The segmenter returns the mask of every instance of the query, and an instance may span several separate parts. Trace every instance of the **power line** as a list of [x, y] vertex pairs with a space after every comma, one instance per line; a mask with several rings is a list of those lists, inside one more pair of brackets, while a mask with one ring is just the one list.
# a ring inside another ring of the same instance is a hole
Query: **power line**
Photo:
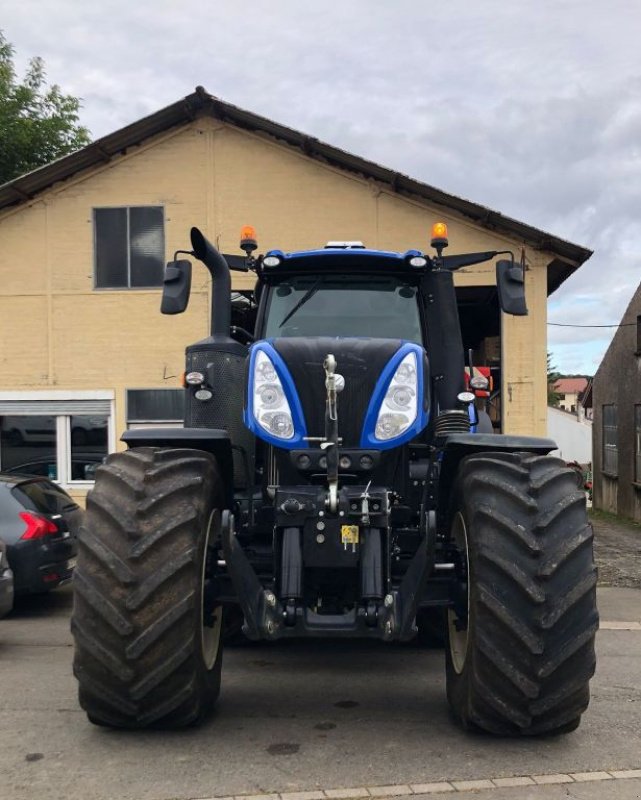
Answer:
[[621, 323], [617, 324], [595, 325], [571, 324], [558, 323], [554, 323], [548, 322], [547, 325], [550, 326], [562, 327], [577, 328], [615, 328], [631, 326], [637, 327], [637, 323]]

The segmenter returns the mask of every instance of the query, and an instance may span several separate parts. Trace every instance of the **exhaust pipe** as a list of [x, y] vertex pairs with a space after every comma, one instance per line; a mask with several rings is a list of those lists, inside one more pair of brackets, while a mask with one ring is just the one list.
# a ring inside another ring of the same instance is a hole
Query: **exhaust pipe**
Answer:
[[212, 277], [212, 294], [210, 324], [210, 334], [213, 339], [230, 341], [231, 307], [231, 276], [227, 262], [217, 250], [196, 227], [192, 227], [190, 235], [194, 256], [207, 267]]

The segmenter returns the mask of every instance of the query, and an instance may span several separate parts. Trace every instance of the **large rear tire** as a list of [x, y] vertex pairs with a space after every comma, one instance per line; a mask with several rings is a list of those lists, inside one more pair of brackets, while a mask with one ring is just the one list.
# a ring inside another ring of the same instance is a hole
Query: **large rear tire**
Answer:
[[560, 459], [528, 454], [488, 454], [471, 455], [463, 460], [452, 497], [451, 536], [456, 548], [458, 587], [455, 608], [448, 612], [448, 641], [446, 647], [446, 676], [448, 700], [454, 714], [465, 728], [479, 728], [498, 735], [517, 736], [564, 733], [576, 728], [589, 701], [589, 681], [595, 670], [594, 640], [598, 624], [596, 604], [596, 573], [592, 549], [592, 529], [587, 518], [584, 493], [577, 491], [575, 475]]
[[139, 448], [110, 456], [106, 464], [97, 470], [94, 490], [88, 495], [86, 521], [80, 533], [78, 559], [74, 579], [74, 604], [71, 626], [75, 640], [74, 673], [79, 683], [79, 702], [93, 723], [117, 728], [182, 727], [199, 722], [210, 712], [219, 694], [222, 657], [222, 609], [213, 605], [211, 580], [215, 572], [217, 539], [220, 531], [221, 483], [215, 458], [201, 451]]

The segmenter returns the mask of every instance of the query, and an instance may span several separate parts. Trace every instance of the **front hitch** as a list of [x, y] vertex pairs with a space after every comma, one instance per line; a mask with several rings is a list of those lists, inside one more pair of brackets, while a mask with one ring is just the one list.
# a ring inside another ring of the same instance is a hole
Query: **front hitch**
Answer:
[[[262, 585], [234, 532], [233, 516], [227, 512], [223, 518], [222, 540], [226, 564], [245, 618], [244, 633], [253, 640], [289, 637], [359, 637], [406, 641], [412, 639], [416, 633], [415, 618], [428, 576], [434, 564], [435, 525], [425, 524], [423, 538], [400, 584], [395, 588], [391, 587], [385, 569], [385, 543], [389, 529], [388, 490], [378, 487], [343, 487], [338, 496], [338, 513], [332, 516], [325, 508], [325, 493], [321, 487], [280, 487], [276, 493], [276, 531], [282, 538], [278, 579], [269, 587]], [[305, 591], [305, 570], [355, 570], [359, 599], [349, 610], [326, 612], [310, 603]], [[369, 525], [363, 525], [363, 495], [367, 496]]]
[[338, 509], [338, 476], [339, 458], [338, 409], [337, 394], [343, 390], [345, 381], [342, 375], [336, 373], [336, 360], [332, 354], [328, 354], [325, 359], [323, 365], [325, 372], [326, 401], [325, 420], [325, 439], [320, 446], [326, 452], [327, 464], [327, 476], [328, 488], [327, 509], [334, 514]]

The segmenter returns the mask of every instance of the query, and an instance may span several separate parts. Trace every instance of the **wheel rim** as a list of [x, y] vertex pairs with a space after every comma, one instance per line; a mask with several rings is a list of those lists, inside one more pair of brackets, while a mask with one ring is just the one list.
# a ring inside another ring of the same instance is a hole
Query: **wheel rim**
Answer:
[[203, 660], [208, 670], [212, 668], [217, 658], [220, 644], [222, 621], [222, 606], [217, 606], [213, 611], [214, 616], [213, 625], [206, 624], [205, 606], [206, 596], [206, 587], [208, 576], [213, 574], [217, 555], [216, 551], [210, 547], [210, 539], [215, 541], [220, 527], [220, 513], [215, 509], [210, 516], [206, 534], [201, 579], [201, 648]]
[[466, 584], [466, 614], [464, 619], [453, 609], [448, 609], [448, 635], [450, 653], [452, 665], [457, 674], [461, 674], [465, 664], [468, 646], [468, 631], [470, 610], [469, 589], [469, 561], [467, 531], [463, 516], [459, 511], [455, 516], [452, 528], [452, 536], [457, 549], [459, 562], [457, 566], [457, 578]]

